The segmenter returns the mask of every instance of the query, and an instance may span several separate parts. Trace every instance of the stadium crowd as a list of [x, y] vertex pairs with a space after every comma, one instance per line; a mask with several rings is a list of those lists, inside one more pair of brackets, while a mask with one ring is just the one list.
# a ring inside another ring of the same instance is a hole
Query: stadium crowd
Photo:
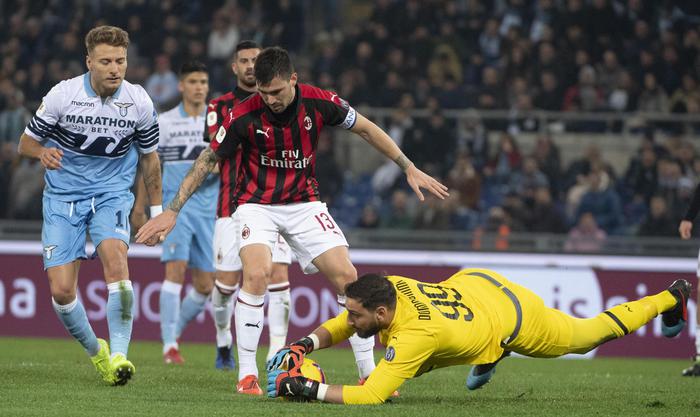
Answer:
[[[700, 7], [693, 1], [609, 0], [433, 0], [418, 1], [252, 0], [198, 2], [135, 0], [107, 1], [57, 1], [0, 0], [0, 218], [39, 219], [43, 171], [40, 162], [17, 158], [16, 145], [21, 132], [51, 85], [85, 71], [83, 38], [88, 29], [98, 24], [116, 24], [130, 33], [128, 80], [142, 84], [162, 112], [178, 103], [177, 70], [185, 59], [196, 58], [209, 65], [213, 97], [233, 86], [228, 62], [238, 41], [251, 38], [265, 45], [282, 45], [295, 55], [301, 80], [334, 90], [353, 105], [394, 108], [385, 128], [420, 168], [438, 177], [451, 188], [451, 198], [418, 206], [409, 191], [399, 186], [398, 173], [390, 165], [381, 167], [373, 177], [342, 172], [334, 162], [337, 149], [331, 136], [320, 137], [317, 170], [325, 200], [330, 203], [336, 219], [346, 227], [517, 232], [568, 233], [567, 250], [595, 251], [608, 235], [673, 236], [700, 175], [700, 155], [689, 137], [699, 132], [694, 126], [660, 124], [644, 126], [642, 144], [625, 166], [612, 166], [601, 149], [593, 146], [565, 167], [555, 132], [543, 132], [537, 120], [516, 116], [534, 109], [570, 112], [644, 112], [700, 114]], [[567, 131], [588, 132], [615, 131], [615, 126], [597, 123], [567, 124]], [[478, 110], [508, 110], [515, 116], [503, 121], [481, 120]], [[538, 134], [533, 153], [520, 152], [519, 135]], [[476, 109], [458, 122], [443, 115], [443, 109]], [[411, 117], [414, 109], [428, 109], [428, 118]]]

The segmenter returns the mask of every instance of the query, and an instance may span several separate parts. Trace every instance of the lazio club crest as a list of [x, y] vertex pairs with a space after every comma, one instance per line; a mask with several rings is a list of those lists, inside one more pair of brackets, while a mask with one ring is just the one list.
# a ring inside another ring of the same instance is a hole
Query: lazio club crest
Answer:
[[120, 116], [125, 117], [127, 116], [129, 107], [133, 106], [134, 103], [126, 103], [114, 102], [115, 105], [119, 108], [119, 112]]

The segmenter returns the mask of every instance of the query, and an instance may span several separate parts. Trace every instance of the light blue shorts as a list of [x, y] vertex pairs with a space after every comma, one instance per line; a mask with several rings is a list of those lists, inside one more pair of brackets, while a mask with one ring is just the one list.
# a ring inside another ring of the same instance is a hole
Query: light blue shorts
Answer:
[[107, 193], [88, 199], [71, 202], [67, 202], [43, 196], [43, 218], [42, 237], [44, 269], [69, 263], [77, 259], [86, 259], [86, 231], [90, 233], [91, 240], [97, 248], [102, 241], [108, 239], [119, 239], [129, 246], [130, 232], [129, 215], [135, 199], [130, 191], [115, 193]]
[[175, 228], [168, 234], [162, 245], [163, 250], [161, 258], [161, 262], [178, 261], [188, 261], [188, 267], [197, 269], [207, 272], [214, 272], [213, 241], [215, 218], [213, 210], [210, 215], [183, 210], [178, 217]]

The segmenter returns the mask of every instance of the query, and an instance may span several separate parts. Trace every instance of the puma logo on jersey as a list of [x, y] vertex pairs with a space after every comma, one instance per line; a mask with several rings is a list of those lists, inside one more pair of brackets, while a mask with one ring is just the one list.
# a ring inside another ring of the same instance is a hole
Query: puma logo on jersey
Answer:
[[260, 129], [256, 129], [256, 134], [262, 134], [267, 138], [269, 139], [269, 129], [271, 128], [266, 128], [264, 131]]
[[56, 245], [51, 245], [44, 247], [43, 250], [45, 254], [46, 259], [49, 260], [52, 258], [53, 250], [58, 246]]
[[284, 394], [287, 396], [294, 396], [294, 392], [291, 389], [291, 387], [289, 383], [285, 383], [286, 389], [287, 389], [287, 393]]
[[333, 101], [334, 101], [334, 100], [337, 96], [337, 94], [332, 93], [331, 96], [330, 100]]

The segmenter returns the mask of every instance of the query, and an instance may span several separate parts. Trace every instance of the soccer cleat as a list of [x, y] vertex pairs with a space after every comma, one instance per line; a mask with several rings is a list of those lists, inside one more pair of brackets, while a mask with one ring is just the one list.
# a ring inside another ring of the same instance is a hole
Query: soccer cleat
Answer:
[[184, 364], [185, 360], [184, 359], [181, 355], [178, 349], [174, 347], [172, 347], [165, 353], [164, 353], [163, 357], [165, 364]]
[[666, 337], [671, 338], [677, 336], [683, 329], [687, 321], [687, 302], [691, 292], [691, 284], [687, 281], [683, 279], [675, 280], [667, 290], [676, 298], [677, 303], [673, 308], [662, 313], [662, 334]]
[[115, 385], [125, 385], [132, 377], [135, 372], [135, 367], [123, 354], [119, 353], [112, 358], [111, 363], [113, 373], [115, 380]]
[[[367, 380], [367, 378], [360, 378], [358, 381], [358, 385], [364, 385]], [[400, 394], [396, 389], [391, 395], [391, 397], [397, 398], [401, 395]]]
[[110, 355], [109, 346], [107, 342], [103, 339], [98, 339], [98, 341], [100, 348], [96, 355], [91, 357], [91, 360], [96, 369], [101, 376], [104, 381], [110, 385], [115, 385], [116, 381], [112, 371], [110, 360]]
[[263, 395], [263, 392], [259, 385], [257, 376], [250, 374], [252, 375], [248, 375], [238, 382], [236, 388], [238, 393], [242, 394], [253, 395]]
[[224, 347], [217, 347], [217, 355], [215, 363], [215, 368], [222, 370], [230, 370], [234, 369], [236, 365], [232, 353], [232, 349], [229, 345]]
[[495, 373], [496, 367], [497, 362], [493, 363], [473, 366], [470, 370], [466, 381], [466, 385], [469, 390], [475, 390], [480, 388], [491, 380], [492, 377]]
[[694, 362], [691, 366], [687, 368], [682, 371], [682, 376], [689, 376], [700, 377], [700, 355], [699, 355], [694, 358]]

